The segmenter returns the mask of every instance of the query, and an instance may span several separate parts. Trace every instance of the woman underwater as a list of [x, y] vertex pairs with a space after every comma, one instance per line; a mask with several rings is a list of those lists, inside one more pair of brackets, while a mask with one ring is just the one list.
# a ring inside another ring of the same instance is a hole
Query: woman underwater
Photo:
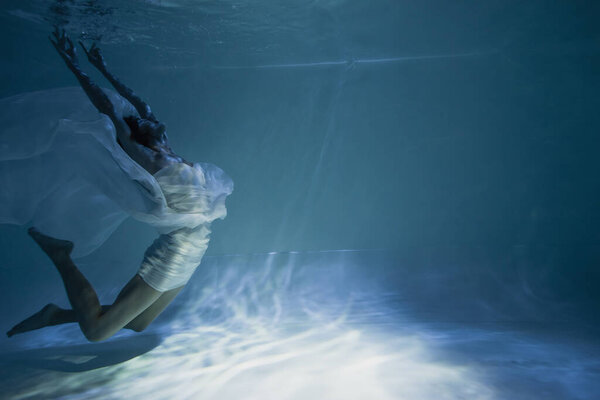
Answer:
[[[75, 46], [66, 34], [56, 29], [50, 40], [67, 66], [75, 76], [92, 104], [102, 116], [90, 123], [89, 117], [81, 117], [81, 123], [64, 119], [56, 130], [72, 134], [63, 147], [75, 146], [84, 135], [92, 146], [101, 148], [82, 156], [80, 163], [65, 169], [82, 168], [77, 172], [82, 180], [71, 184], [74, 194], [92, 186], [104, 201], [103, 206], [90, 211], [110, 209], [104, 220], [102, 215], [95, 219], [105, 224], [103, 234], [91, 233], [93, 245], [87, 250], [96, 248], [108, 237], [124, 217], [124, 213], [154, 226], [162, 233], [146, 251], [141, 266], [135, 275], [123, 288], [112, 305], [101, 305], [94, 289], [72, 261], [73, 243], [46, 235], [33, 227], [27, 232], [53, 262], [62, 278], [72, 309], [63, 309], [53, 304], [48, 304], [36, 313], [13, 327], [7, 334], [9, 336], [53, 325], [77, 322], [86, 338], [91, 341], [100, 341], [110, 337], [123, 328], [141, 332], [159, 315], [183, 288], [200, 262], [208, 245], [211, 221], [226, 216], [225, 199], [233, 190], [233, 183], [218, 167], [203, 163], [190, 163], [174, 153], [169, 145], [164, 125], [157, 120], [149, 106], [109, 72], [99, 49], [95, 44], [88, 49], [80, 42], [89, 62], [103, 74], [120, 95], [101, 89], [80, 69]], [[72, 201], [75, 207], [86, 207], [75, 203], [81, 199], [79, 194], [68, 198], [64, 186], [47, 192], [59, 195], [57, 202]], [[54, 223], [62, 233], [69, 223], [76, 223], [71, 220]], [[0, 215], [0, 222], [12, 222], [9, 217]], [[86, 148], [74, 147], [75, 153], [84, 153]], [[74, 97], [72, 90], [62, 97]], [[28, 216], [39, 215], [32, 211], [24, 213]], [[63, 154], [61, 160], [70, 158], [71, 154]], [[25, 100], [16, 99], [12, 102], [17, 105]], [[44, 207], [45, 197], [36, 208]], [[60, 142], [58, 134], [54, 142]]]

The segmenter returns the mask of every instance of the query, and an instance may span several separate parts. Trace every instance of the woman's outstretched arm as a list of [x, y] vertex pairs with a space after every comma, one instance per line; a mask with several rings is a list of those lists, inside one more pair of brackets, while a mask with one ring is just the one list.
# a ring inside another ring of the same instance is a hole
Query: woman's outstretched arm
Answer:
[[159, 122], [153, 114], [148, 104], [146, 103], [129, 88], [117, 79], [113, 74], [109, 72], [100, 50], [94, 42], [88, 50], [81, 41], [79, 43], [88, 57], [89, 62], [99, 70], [117, 91], [120, 95], [129, 101], [136, 109], [142, 118], [155, 122]]
[[60, 32], [57, 27], [53, 33], [55, 41], [50, 37], [50, 41], [73, 74], [75, 75], [86, 94], [98, 111], [110, 117], [117, 130], [124, 122], [116, 116], [114, 108], [112, 103], [108, 97], [99, 86], [94, 83], [89, 76], [80, 69], [75, 47], [64, 31]]
[[107, 115], [111, 120], [116, 131], [118, 142], [126, 153], [136, 162], [152, 174], [161, 168], [157, 163], [158, 153], [142, 144], [138, 144], [131, 136], [131, 131], [125, 120], [116, 114], [116, 111], [111, 101], [104, 91], [91, 80], [89, 76], [80, 69], [75, 48], [72, 43], [63, 30], [61, 34], [57, 28], [53, 34], [55, 40], [49, 39], [65, 62], [67, 66], [73, 73], [90, 100], [100, 113]]

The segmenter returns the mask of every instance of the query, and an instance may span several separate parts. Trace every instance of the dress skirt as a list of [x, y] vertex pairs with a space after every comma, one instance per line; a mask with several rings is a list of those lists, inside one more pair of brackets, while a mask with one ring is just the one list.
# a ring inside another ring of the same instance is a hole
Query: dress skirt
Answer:
[[[110, 119], [96, 110], [81, 88], [75, 87], [32, 92], [0, 99], [0, 223], [19, 224], [32, 224], [45, 234], [74, 241], [73, 257], [80, 257], [91, 253], [101, 245], [128, 216], [152, 225], [163, 235], [184, 228], [193, 229], [207, 228], [213, 220], [226, 217], [225, 198], [233, 191], [233, 182], [219, 167], [206, 163], [169, 165], [152, 175], [132, 160], [116, 142], [116, 132]], [[105, 90], [119, 116], [138, 115], [134, 107], [113, 91]]]

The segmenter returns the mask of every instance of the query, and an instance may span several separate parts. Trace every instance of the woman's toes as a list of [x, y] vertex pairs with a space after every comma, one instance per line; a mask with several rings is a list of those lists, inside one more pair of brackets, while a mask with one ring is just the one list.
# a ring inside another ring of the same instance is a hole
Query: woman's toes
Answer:
[[73, 244], [71, 241], [58, 239], [45, 235], [38, 230], [34, 227], [30, 227], [28, 230], [28, 233], [37, 244], [49, 255], [59, 253], [63, 253], [70, 254], [73, 248]]
[[39, 311], [28, 318], [15, 325], [11, 330], [7, 332], [7, 336], [10, 337], [16, 334], [19, 334], [42, 328], [51, 325], [52, 318], [55, 314], [60, 308], [54, 304], [50, 303], [44, 307]]

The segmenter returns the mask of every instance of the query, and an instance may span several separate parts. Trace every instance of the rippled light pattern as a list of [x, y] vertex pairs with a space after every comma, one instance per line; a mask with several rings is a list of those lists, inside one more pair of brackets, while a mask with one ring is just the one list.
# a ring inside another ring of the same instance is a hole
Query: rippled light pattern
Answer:
[[[453, 324], [420, 323], [406, 312], [411, 299], [406, 297], [401, 282], [382, 282], [382, 270], [398, 270], [398, 266], [377, 252], [335, 251], [331, 252], [267, 254], [207, 257], [186, 288], [167, 311], [145, 332], [140, 335], [124, 331], [106, 343], [86, 344], [76, 326], [62, 326], [34, 332], [14, 343], [26, 343], [29, 349], [2, 355], [4, 376], [0, 380], [5, 396], [14, 399], [133, 399], [288, 400], [321, 399], [334, 400], [529, 399], [538, 394], [547, 399], [588, 399], [598, 386], [594, 377], [599, 366], [597, 347], [544, 339], [519, 331], [491, 326], [473, 327], [459, 321]], [[405, 269], [398, 275], [413, 285]]]
[[[343, 252], [322, 265], [318, 258], [291, 254], [209, 258], [174, 306], [178, 312], [153, 326], [153, 333], [161, 336], [162, 342], [149, 352], [119, 364], [74, 373], [43, 370], [21, 381], [15, 399], [39, 397], [73, 399], [113, 399], [134, 398], [157, 399], [382, 399], [493, 399], [492, 392], [467, 365], [447, 363], [437, 358], [417, 332], [399, 328], [399, 316], [386, 309], [384, 297], [378, 298], [367, 281], [351, 274], [344, 264]], [[86, 363], [92, 356], [84, 356], [52, 356], [71, 363]], [[135, 341], [136, 335], [121, 335], [114, 343], [125, 340]], [[71, 325], [71, 335], [78, 334]], [[68, 336], [67, 328], [62, 328], [62, 333]]]

